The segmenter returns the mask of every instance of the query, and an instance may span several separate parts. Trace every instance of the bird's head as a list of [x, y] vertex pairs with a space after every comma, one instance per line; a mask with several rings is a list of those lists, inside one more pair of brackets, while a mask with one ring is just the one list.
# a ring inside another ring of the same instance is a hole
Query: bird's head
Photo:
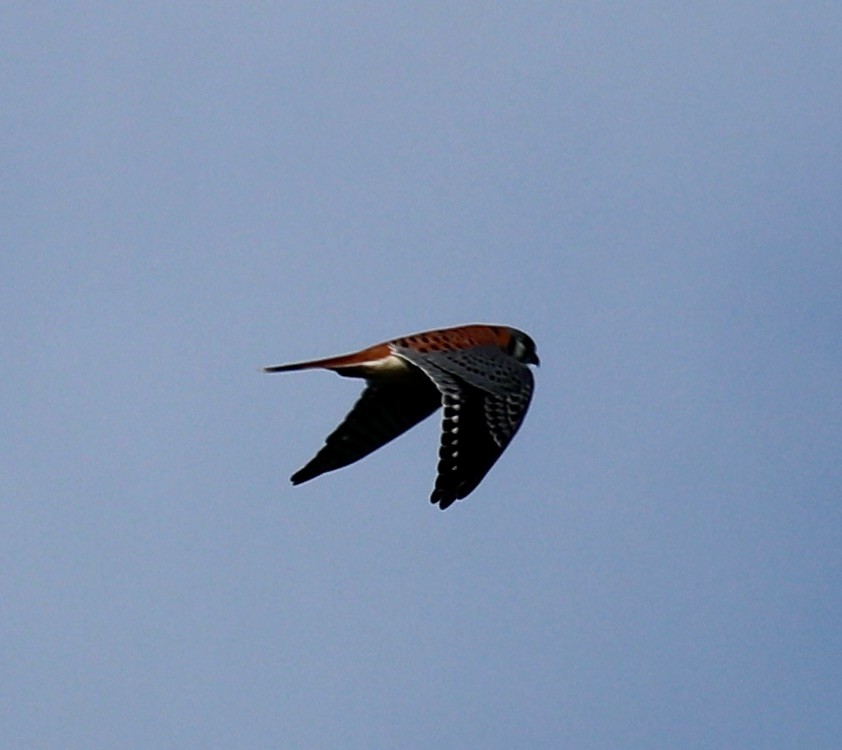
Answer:
[[511, 334], [511, 338], [507, 346], [507, 353], [523, 364], [533, 364], [539, 367], [540, 361], [536, 349], [535, 343], [531, 337], [522, 331], [515, 329], [510, 329]]

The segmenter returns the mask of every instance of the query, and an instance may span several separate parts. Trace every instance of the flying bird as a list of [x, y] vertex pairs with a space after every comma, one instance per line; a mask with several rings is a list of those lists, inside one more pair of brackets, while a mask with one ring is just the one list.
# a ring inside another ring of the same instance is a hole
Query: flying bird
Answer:
[[266, 367], [264, 372], [279, 372], [323, 368], [343, 376], [364, 378], [367, 382], [361, 397], [314, 458], [290, 478], [294, 486], [355, 462], [407, 431], [443, 405], [443, 412], [437, 477], [430, 500], [443, 510], [472, 492], [504, 451], [522, 423], [533, 393], [533, 376], [528, 364], [539, 364], [534, 341], [526, 333], [510, 327], [476, 324], [412, 334], [377, 344], [354, 353], [310, 361]]

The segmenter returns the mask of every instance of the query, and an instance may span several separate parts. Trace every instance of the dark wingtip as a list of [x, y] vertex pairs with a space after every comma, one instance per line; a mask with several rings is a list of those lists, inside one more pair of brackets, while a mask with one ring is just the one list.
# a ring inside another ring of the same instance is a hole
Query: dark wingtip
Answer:
[[438, 490], [433, 492], [430, 498], [430, 502], [435, 505], [438, 505], [440, 510], [445, 510], [455, 502], [457, 498], [455, 497], [444, 495], [446, 494]]
[[293, 485], [297, 485], [303, 483], [319, 476], [325, 472], [323, 463], [319, 461], [317, 455], [313, 460], [293, 474], [290, 479]]
[[295, 486], [303, 483], [310, 479], [316, 475], [309, 475], [305, 473], [304, 468], [295, 473], [290, 478], [291, 483]]

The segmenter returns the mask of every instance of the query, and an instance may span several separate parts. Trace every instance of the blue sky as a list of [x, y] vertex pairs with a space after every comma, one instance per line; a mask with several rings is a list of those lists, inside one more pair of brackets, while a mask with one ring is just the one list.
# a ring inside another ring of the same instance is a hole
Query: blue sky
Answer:
[[[3, 323], [0, 461], [0, 746], [12, 748], [428, 748], [837, 748], [842, 731], [842, 211], [842, 9], [837, 3], [621, 4], [151, 3], [82, 3], [8, 3], [0, 13], [2, 165], [0, 311]], [[535, 337], [542, 360], [533, 407], [513, 444], [472, 496], [442, 514], [428, 503], [438, 449], [435, 417], [358, 464], [292, 489], [287, 477], [309, 459], [356, 398], [360, 384], [325, 373], [260, 374], [261, 365], [340, 353], [415, 330], [476, 321], [513, 324]]]

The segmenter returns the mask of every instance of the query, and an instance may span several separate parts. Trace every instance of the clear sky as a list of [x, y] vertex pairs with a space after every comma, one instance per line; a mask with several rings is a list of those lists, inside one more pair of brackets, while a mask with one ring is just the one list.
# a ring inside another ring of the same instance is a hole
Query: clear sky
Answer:
[[[5, 3], [0, 13], [0, 338], [0, 747], [13, 749], [124, 748], [571, 748], [580, 749], [840, 748], [842, 733], [842, 4], [765, 2], [723, 3]], [[436, 417], [354, 466], [293, 488], [287, 478], [310, 458], [357, 397], [361, 384], [321, 372], [264, 375], [261, 365], [341, 353], [405, 333], [468, 322], [508, 323], [532, 334], [542, 359], [533, 406], [513, 444], [472, 496], [443, 513], [429, 504], [438, 442]]]

